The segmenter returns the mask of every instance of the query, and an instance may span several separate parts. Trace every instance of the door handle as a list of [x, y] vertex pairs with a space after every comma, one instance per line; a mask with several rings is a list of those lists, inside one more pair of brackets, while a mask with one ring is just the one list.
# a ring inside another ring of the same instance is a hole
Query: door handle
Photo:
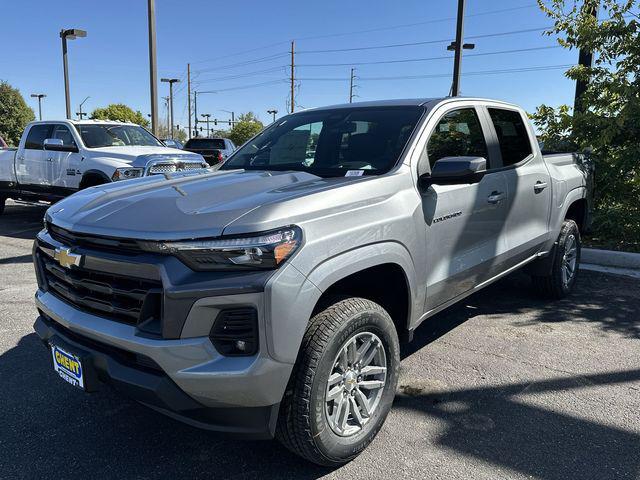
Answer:
[[548, 185], [546, 182], [537, 181], [535, 185], [534, 184], [534, 189], [535, 193], [538, 193], [544, 190]]
[[497, 204], [503, 200], [505, 199], [505, 194], [502, 192], [494, 191], [488, 196], [487, 201], [488, 203], [493, 204]]
[[47, 158], [47, 161], [52, 162], [53, 160], [53, 158]]

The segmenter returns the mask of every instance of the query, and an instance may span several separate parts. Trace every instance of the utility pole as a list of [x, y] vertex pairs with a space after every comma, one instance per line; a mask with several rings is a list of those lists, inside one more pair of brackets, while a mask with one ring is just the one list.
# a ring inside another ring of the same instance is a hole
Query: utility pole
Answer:
[[86, 31], [78, 29], [64, 29], [60, 31], [60, 36], [62, 41], [63, 63], [66, 110], [66, 118], [71, 120], [71, 110], [70, 93], [68, 67], [67, 50], [67, 39], [71, 40], [86, 37], [87, 33]]
[[162, 97], [165, 102], [166, 107], [167, 109], [167, 136], [171, 130], [170, 109], [170, 97], [166, 96], [168, 97]]
[[456, 40], [447, 47], [447, 50], [451, 50], [455, 51], [454, 61], [453, 80], [451, 90], [451, 96], [458, 96], [460, 92], [460, 79], [462, 55], [463, 49], [471, 49], [475, 48], [475, 44], [463, 44], [464, 16], [465, 0], [458, 0], [457, 22], [456, 31]]
[[198, 137], [198, 122], [197, 103], [197, 91], [194, 91], [194, 108], [195, 128], [195, 137]]
[[210, 135], [210, 127], [209, 129], [210, 114], [201, 114], [206, 120], [206, 123], [207, 139]]
[[[586, 109], [584, 103], [581, 98], [588, 86], [588, 80], [580, 80], [582, 79], [576, 81], [576, 85], [574, 101], [574, 114], [583, 112]], [[599, 0], [592, 1], [585, 1], [582, 13], [585, 16], [593, 16], [596, 20], [600, 2]], [[593, 61], [593, 52], [581, 48], [579, 51], [579, 55], [578, 64], [588, 68], [592, 67]]]
[[152, 133], [158, 137], [158, 108], [157, 85], [157, 73], [156, 50], [156, 33], [155, 10], [155, 0], [148, 0], [148, 24], [149, 46], [150, 81], [151, 113]]
[[88, 115], [82, 111], [83, 104], [91, 97], [87, 96], [79, 105], [79, 112], [76, 113], [81, 121], [84, 118], [82, 117]]
[[173, 84], [181, 81], [175, 78], [162, 78], [160, 82], [169, 83], [170, 94], [169, 99], [170, 97], [170, 127], [169, 131], [172, 139], [174, 138], [174, 132], [173, 127], [174, 123], [173, 106]]
[[192, 134], [192, 120], [191, 113], [192, 115], [191, 106], [191, 87], [190, 66], [190, 62], [187, 65], [187, 80], [188, 84], [187, 87], [188, 109], [188, 134], [187, 139], [190, 139]]
[[295, 80], [294, 75], [294, 68], [295, 64], [294, 55], [295, 42], [293, 40], [291, 43], [291, 67], [290, 84], [291, 106], [290, 110], [292, 114], [294, 112], [295, 104], [294, 81]]
[[41, 122], [42, 118], [41, 101], [41, 99], [46, 97], [46, 94], [31, 94], [31, 97], [39, 99], [38, 100], [38, 105], [39, 119]]
[[352, 103], [354, 95], [353, 92], [355, 75], [354, 74], [355, 69], [353, 68], [351, 68], [350, 82], [349, 97], [349, 103]]

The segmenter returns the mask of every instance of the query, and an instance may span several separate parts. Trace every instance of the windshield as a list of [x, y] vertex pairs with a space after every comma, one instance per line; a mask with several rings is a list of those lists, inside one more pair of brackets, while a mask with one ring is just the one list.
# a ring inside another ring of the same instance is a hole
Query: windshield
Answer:
[[225, 144], [224, 139], [215, 139], [200, 138], [196, 139], [192, 139], [188, 140], [185, 146], [186, 148], [209, 149], [225, 149]]
[[128, 125], [106, 124], [97, 124], [95, 125], [78, 125], [76, 126], [84, 143], [87, 148], [94, 148], [118, 146], [162, 146], [164, 145], [146, 130], [140, 126]]
[[302, 170], [321, 176], [343, 176], [378, 175], [389, 171], [397, 162], [424, 110], [419, 106], [399, 107], [366, 107], [311, 111], [291, 115], [274, 124], [234, 153], [221, 168], [226, 170], [239, 168], [255, 170]]

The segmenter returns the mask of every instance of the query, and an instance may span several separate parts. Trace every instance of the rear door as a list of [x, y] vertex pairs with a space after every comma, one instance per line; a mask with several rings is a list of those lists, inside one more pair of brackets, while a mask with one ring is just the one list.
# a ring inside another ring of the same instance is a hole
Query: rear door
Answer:
[[[61, 189], [77, 189], [81, 178], [80, 163], [81, 157], [81, 153], [71, 152], [45, 151], [49, 166], [49, 170], [48, 174], [52, 185]], [[68, 126], [63, 124], [54, 125], [51, 138], [62, 140], [63, 145], [77, 147], [76, 141]]]
[[506, 216], [507, 184], [496, 157], [492, 152], [496, 149], [488, 142], [489, 128], [484, 117], [475, 106], [457, 107], [441, 113], [436, 125], [432, 129], [420, 159], [420, 164], [426, 160], [431, 167], [438, 159], [446, 157], [465, 156], [484, 157], [487, 161], [488, 172], [479, 183], [458, 185], [434, 185], [422, 192], [423, 213], [425, 222], [427, 251], [427, 294], [426, 311], [431, 310], [465, 292], [491, 277], [500, 269], [500, 262], [506, 250], [504, 231]]
[[536, 254], [549, 237], [549, 220], [551, 204], [551, 182], [549, 172], [539, 149], [533, 147], [535, 136], [523, 112], [517, 109], [487, 106], [486, 111], [498, 142], [503, 167], [502, 171], [506, 181], [508, 191], [506, 232], [510, 267]]
[[30, 189], [36, 191], [51, 185], [51, 178], [49, 175], [49, 168], [46, 153], [43, 148], [43, 143], [45, 139], [50, 138], [50, 134], [53, 128], [52, 124], [34, 124], [29, 129], [23, 148], [19, 149], [16, 158], [16, 170], [18, 182]]

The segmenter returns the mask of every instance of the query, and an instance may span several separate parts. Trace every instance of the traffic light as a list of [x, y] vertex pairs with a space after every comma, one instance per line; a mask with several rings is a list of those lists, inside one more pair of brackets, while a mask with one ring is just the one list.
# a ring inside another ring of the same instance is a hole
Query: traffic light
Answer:
[[217, 119], [214, 119], [214, 125], [218, 126], [217, 125]]

